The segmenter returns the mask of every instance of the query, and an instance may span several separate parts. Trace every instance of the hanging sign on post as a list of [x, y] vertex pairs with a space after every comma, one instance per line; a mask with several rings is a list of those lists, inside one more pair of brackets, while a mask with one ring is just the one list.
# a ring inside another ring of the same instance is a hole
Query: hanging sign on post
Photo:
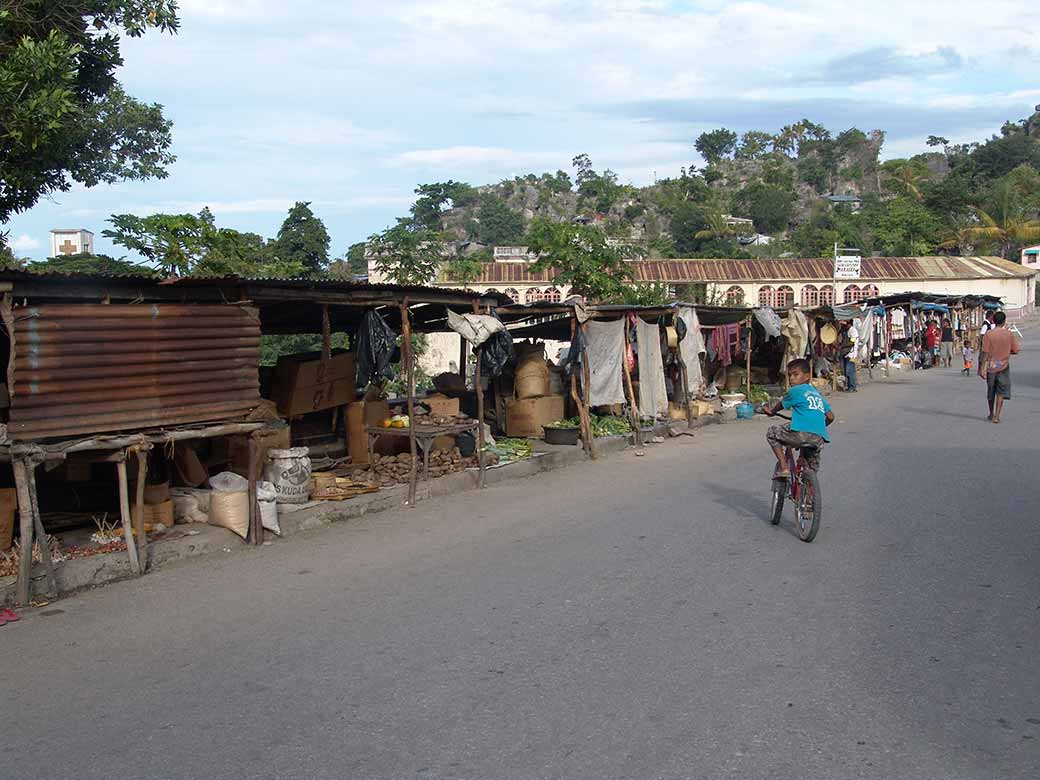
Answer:
[[835, 257], [834, 274], [834, 279], [858, 279], [861, 275], [861, 256], [857, 255], [842, 255]]

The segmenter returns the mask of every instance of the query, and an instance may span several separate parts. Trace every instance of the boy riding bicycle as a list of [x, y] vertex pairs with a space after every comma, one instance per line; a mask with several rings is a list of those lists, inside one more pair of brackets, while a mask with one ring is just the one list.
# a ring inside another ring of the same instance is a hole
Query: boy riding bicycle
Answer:
[[774, 478], [785, 478], [790, 476], [785, 455], [785, 447], [812, 447], [816, 451], [802, 452], [809, 467], [815, 471], [819, 468], [819, 451], [829, 440], [826, 429], [835, 418], [827, 401], [811, 383], [811, 369], [807, 360], [797, 359], [789, 362], [787, 368], [789, 389], [779, 403], [765, 411], [767, 415], [772, 416], [782, 409], [790, 409], [792, 413], [790, 423], [774, 425], [768, 429], [766, 438], [779, 463]]

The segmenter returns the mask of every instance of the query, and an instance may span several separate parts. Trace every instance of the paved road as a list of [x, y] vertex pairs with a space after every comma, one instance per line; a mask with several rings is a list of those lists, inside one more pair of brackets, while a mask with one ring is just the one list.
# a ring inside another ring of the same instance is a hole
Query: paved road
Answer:
[[5, 671], [0, 697], [0, 776], [8, 779], [93, 778], [523, 779], [656, 780], [723, 778], [784, 780], [1040, 778], [1040, 526], [1037, 521], [1035, 432], [1040, 418], [1040, 344], [1027, 349], [1014, 368], [1015, 396], [1000, 427], [984, 422], [980, 380], [938, 370], [834, 400], [839, 421], [823, 464], [828, 513], [817, 541], [810, 546], [765, 523], [770, 457], [762, 440], [765, 420], [719, 427], [654, 449], [644, 459], [629, 455], [317, 532], [274, 547], [186, 565], [72, 598], [0, 631]]

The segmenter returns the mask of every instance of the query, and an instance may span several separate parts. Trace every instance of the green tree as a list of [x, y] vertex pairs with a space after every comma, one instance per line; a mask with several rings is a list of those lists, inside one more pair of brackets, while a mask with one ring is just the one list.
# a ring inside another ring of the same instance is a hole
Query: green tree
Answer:
[[347, 250], [346, 258], [350, 273], [360, 275], [366, 275], [368, 272], [368, 264], [366, 256], [366, 245], [363, 241], [351, 245]]
[[188, 275], [205, 255], [207, 248], [212, 245], [216, 232], [213, 214], [205, 207], [198, 215], [186, 214], [156, 214], [144, 217], [128, 214], [114, 215], [108, 220], [114, 228], [102, 230], [102, 235], [110, 239], [115, 243], [137, 253], [168, 275]]
[[631, 278], [631, 272], [619, 249], [608, 245], [604, 234], [595, 228], [571, 223], [554, 223], [541, 218], [533, 221], [528, 234], [528, 246], [541, 256], [532, 267], [536, 271], [551, 270], [555, 286], [568, 285], [575, 294], [584, 296], [591, 301], [602, 301], [621, 297], [625, 282]]
[[881, 167], [883, 183], [892, 191], [905, 197], [910, 197], [919, 201], [923, 199], [923, 183], [929, 176], [927, 167], [920, 162], [900, 159], [886, 161]]
[[520, 240], [524, 232], [523, 217], [517, 212], [511, 209], [500, 197], [490, 193], [480, 196], [480, 206], [477, 212], [478, 229], [477, 236], [480, 243], [491, 245], [508, 245]]
[[476, 203], [479, 195], [477, 190], [467, 183], [448, 180], [449, 181], [419, 185], [414, 192], [419, 196], [411, 208], [413, 219], [421, 226], [430, 230], [441, 230], [441, 217], [445, 207], [452, 208], [469, 206]]
[[733, 206], [736, 211], [752, 219], [758, 232], [769, 234], [786, 229], [792, 214], [795, 197], [793, 192], [765, 184], [756, 182], [747, 185], [734, 196]]
[[978, 223], [964, 230], [964, 235], [976, 243], [989, 243], [997, 246], [1001, 257], [1007, 258], [1012, 251], [1040, 239], [1040, 221], [1026, 211], [1019, 196], [1011, 182], [1005, 179], [997, 183], [994, 188], [992, 201], [987, 211], [980, 208], [973, 209]]
[[686, 202], [678, 205], [671, 213], [670, 231], [674, 249], [677, 257], [694, 257], [699, 244], [698, 235], [705, 229], [706, 221], [703, 209], [695, 203]]
[[254, 233], [245, 233], [229, 228], [221, 228], [206, 235], [205, 256], [193, 267], [192, 274], [198, 276], [218, 276], [235, 275], [243, 277], [272, 278], [299, 278], [308, 274], [308, 269], [301, 261], [283, 258], [278, 255], [275, 242]]
[[703, 133], [697, 137], [694, 143], [694, 147], [709, 164], [716, 164], [722, 159], [735, 153], [738, 137], [736, 133], [726, 128], [719, 128], [712, 131]]
[[90, 187], [126, 179], [163, 178], [174, 157], [169, 153], [171, 124], [163, 117], [161, 106], [142, 104], [125, 93], [114, 76], [121, 63], [120, 34], [138, 38], [150, 28], [173, 34], [178, 26], [175, 0], [56, 0], [52, 2], [6, 2], [0, 10], [0, 224], [8, 221], [11, 215], [32, 207], [41, 197], [57, 191], [68, 191], [74, 182]]
[[465, 288], [474, 280], [479, 277], [483, 269], [483, 264], [480, 259], [474, 256], [457, 256], [448, 263], [448, 273], [451, 280], [462, 284]]
[[88, 253], [80, 253], [72, 255], [63, 255], [50, 258], [44, 261], [35, 261], [28, 263], [27, 269], [36, 272], [49, 272], [70, 273], [136, 275], [144, 277], [158, 277], [154, 268], [132, 263], [123, 259], [116, 259], [106, 255], [96, 255]]
[[326, 270], [329, 260], [328, 253], [330, 238], [322, 220], [315, 216], [308, 202], [296, 202], [289, 212], [278, 233], [274, 249], [278, 258], [284, 263], [298, 263], [307, 274], [320, 275]]
[[772, 143], [773, 137], [771, 134], [761, 131], [753, 130], [744, 133], [741, 137], [740, 142], [735, 155], [737, 159], [741, 159], [752, 160], [759, 159], [767, 154]]
[[434, 282], [444, 259], [442, 237], [438, 232], [429, 230], [407, 219], [399, 219], [396, 225], [368, 238], [368, 249], [374, 257], [376, 269], [394, 283], [405, 285], [425, 285]]
[[927, 255], [933, 252], [940, 242], [942, 226], [938, 219], [914, 199], [907, 197], [897, 197], [886, 204], [876, 226], [876, 235], [881, 252], [888, 256], [906, 256]]

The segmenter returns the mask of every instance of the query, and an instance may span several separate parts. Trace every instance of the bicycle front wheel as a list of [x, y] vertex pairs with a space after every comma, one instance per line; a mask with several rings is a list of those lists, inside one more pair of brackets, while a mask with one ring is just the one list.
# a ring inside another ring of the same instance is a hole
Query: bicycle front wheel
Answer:
[[772, 491], [770, 509], [770, 521], [774, 526], [779, 524], [782, 516], [785, 499], [788, 491], [788, 484], [787, 479], [781, 478], [772, 480]]
[[799, 538], [806, 542], [812, 542], [818, 533], [822, 511], [822, 498], [816, 473], [810, 469], [805, 468], [800, 475], [800, 494], [797, 506], [797, 527]]

